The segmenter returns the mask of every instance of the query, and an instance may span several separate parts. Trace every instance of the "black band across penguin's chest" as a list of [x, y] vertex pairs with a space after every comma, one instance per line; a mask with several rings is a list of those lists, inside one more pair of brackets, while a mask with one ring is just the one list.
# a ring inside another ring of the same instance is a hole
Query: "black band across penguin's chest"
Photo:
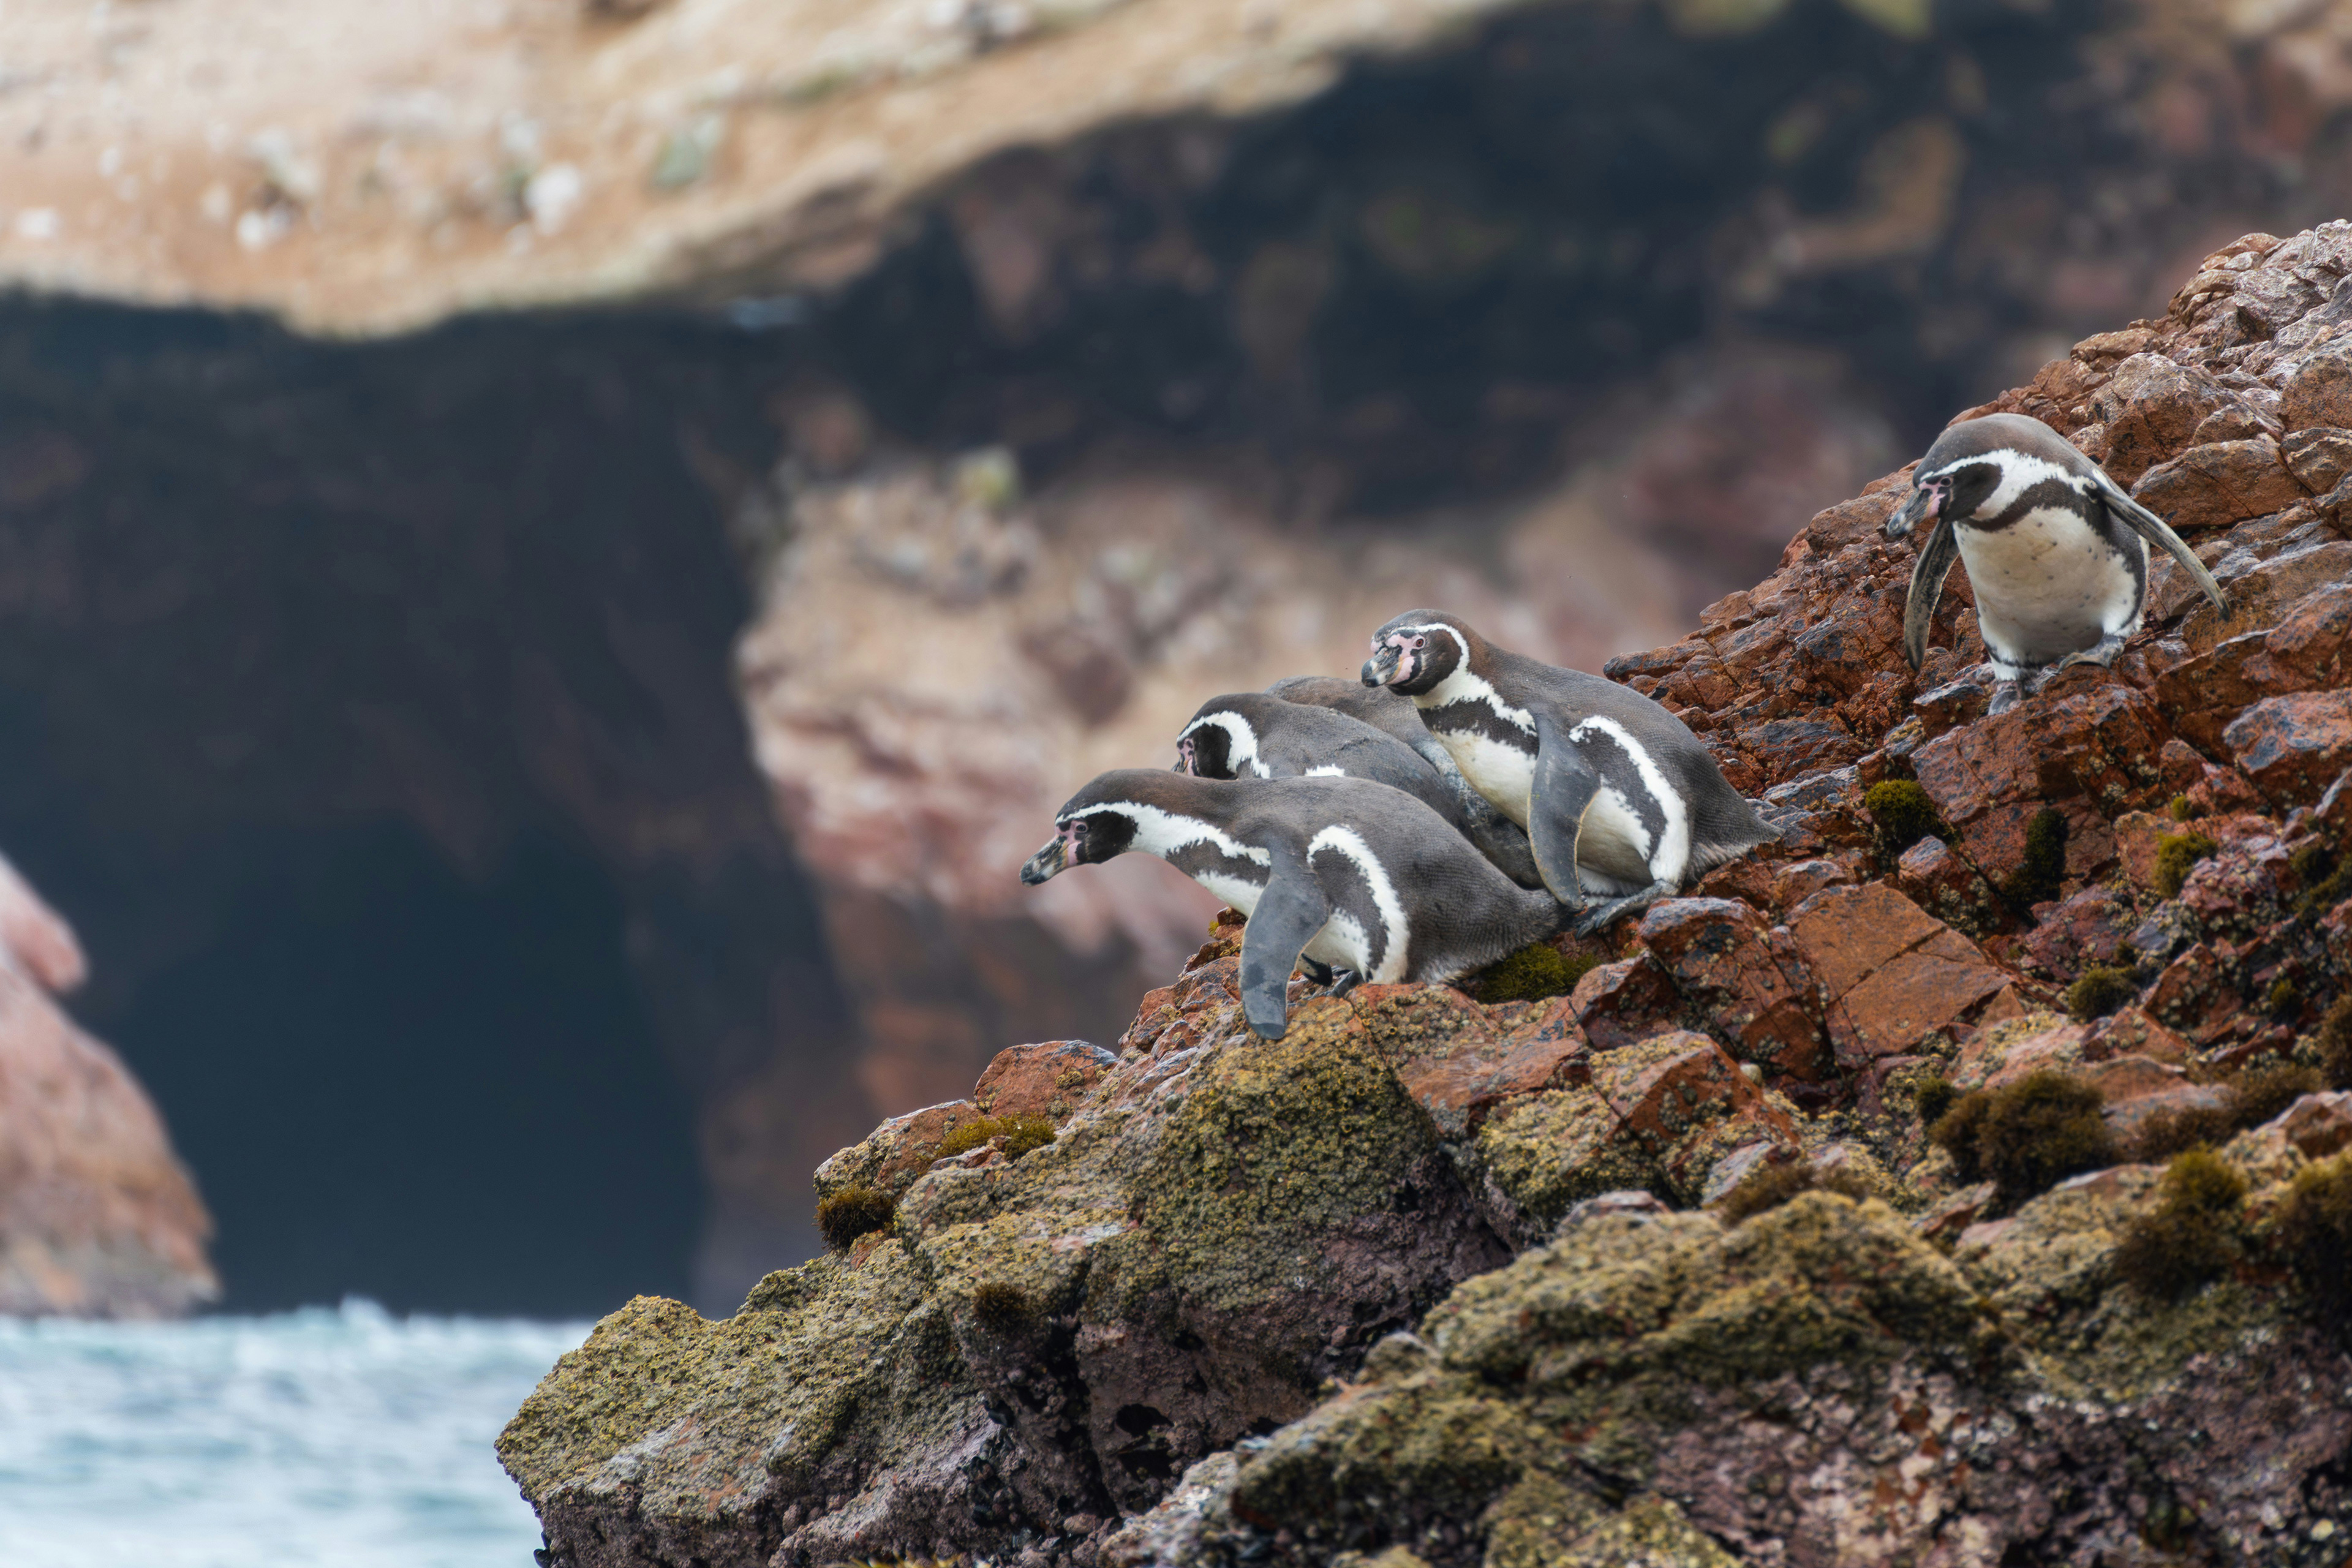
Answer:
[[1197, 879], [1205, 877], [1239, 881], [1262, 888], [1269, 878], [1269, 867], [1244, 854], [1233, 853], [1209, 839], [1200, 839], [1173, 847], [1162, 857], [1167, 863], [1184, 874]]
[[1539, 750], [1536, 733], [1505, 715], [1488, 701], [1466, 697], [1422, 710], [1424, 725], [1433, 732], [1459, 739], [1480, 738], [1517, 750], [1531, 757]]
[[1990, 533], [2007, 530], [2036, 511], [2072, 511], [2080, 517], [2084, 527], [2105, 534], [2108, 531], [2101, 525], [2105, 521], [2104, 505], [2071, 483], [2053, 477], [2031, 484], [2011, 502], [1992, 517], [1966, 520], [1961, 526]]

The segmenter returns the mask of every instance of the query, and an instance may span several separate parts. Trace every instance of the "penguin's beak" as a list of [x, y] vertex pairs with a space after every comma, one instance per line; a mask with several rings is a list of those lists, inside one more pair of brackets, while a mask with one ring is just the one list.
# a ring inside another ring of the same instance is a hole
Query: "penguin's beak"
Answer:
[[1065, 835], [1058, 835], [1043, 847], [1024, 864], [1020, 876], [1024, 886], [1036, 886], [1045, 882], [1066, 868], [1066, 842]]
[[1891, 542], [1907, 538], [1916, 526], [1935, 519], [1941, 499], [1941, 492], [1933, 487], [1919, 487], [1913, 489], [1903, 504], [1881, 527], [1882, 537]]
[[1390, 644], [1376, 648], [1372, 657], [1361, 667], [1360, 677], [1363, 685], [1369, 688], [1385, 687], [1395, 678], [1401, 651], [1395, 645]]

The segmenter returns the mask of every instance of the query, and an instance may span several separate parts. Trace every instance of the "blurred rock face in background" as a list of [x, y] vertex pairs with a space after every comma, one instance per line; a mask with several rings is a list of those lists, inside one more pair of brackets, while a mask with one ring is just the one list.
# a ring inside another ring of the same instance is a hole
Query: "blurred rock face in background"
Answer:
[[108, 1047], [76, 1028], [51, 998], [80, 985], [88, 971], [75, 934], [5, 860], [0, 860], [0, 1314], [133, 1318], [173, 1317], [217, 1298], [220, 1289], [205, 1256], [212, 1223], [149, 1099]]
[[[104, 957], [88, 1006], [153, 1083], [220, 1212], [230, 1299], [315, 1298], [362, 1264], [328, 1247], [290, 1264], [282, 1238], [449, 1150], [472, 1150], [368, 1288], [390, 1300], [588, 1309], [620, 1289], [686, 1289], [708, 1307], [807, 1247], [808, 1169], [876, 1116], [955, 1094], [1006, 1043], [1110, 1034], [1202, 931], [1198, 890], [1140, 860], [1024, 892], [1013, 875], [1064, 797], [1101, 767], [1170, 763], [1174, 729], [1207, 694], [1356, 666], [1367, 629], [1411, 604], [1445, 603], [1521, 651], [1580, 666], [1673, 638], [1704, 604], [1769, 572], [1795, 528], [2077, 337], [2141, 314], [2215, 242], [2342, 215], [2352, 194], [2352, 8], [1677, 0], [1661, 6], [1106, 3], [975, 6], [518, 4], [480, 16], [172, 0], [89, 27], [84, 8], [39, 1], [10, 11], [22, 82], [0, 102], [0, 276], [186, 312], [17, 302], [0, 311], [0, 731], [23, 771], [0, 780], [0, 835], [80, 917]], [[676, 1245], [559, 1282], [527, 1256], [458, 1280], [429, 1245], [488, 1186], [526, 1226], [562, 1211]], [[185, 1064], [218, 1051], [260, 1073], [319, 1075], [261, 1118], [380, 1149], [320, 1185], [318, 1141], [255, 1139]], [[238, 1028], [213, 975], [280, 972], [307, 1002]], [[389, 963], [422, 1009], [373, 1036], [338, 1034]], [[207, 312], [251, 305], [319, 333], [367, 335], [478, 312], [417, 338], [338, 346]], [[350, 1089], [352, 1058], [409, 1062], [405, 1100]]]

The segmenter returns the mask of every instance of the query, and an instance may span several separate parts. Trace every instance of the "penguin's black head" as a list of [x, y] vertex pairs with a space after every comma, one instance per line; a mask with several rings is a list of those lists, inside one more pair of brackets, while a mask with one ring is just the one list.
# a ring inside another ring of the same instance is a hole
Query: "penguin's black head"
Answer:
[[1427, 693], [1470, 662], [1475, 634], [1457, 617], [1433, 610], [1415, 610], [1392, 619], [1375, 633], [1371, 640], [1371, 657], [1363, 666], [1360, 677], [1365, 687], [1388, 687], [1408, 697]]
[[1286, 706], [1261, 692], [1237, 692], [1214, 697], [1202, 703], [1178, 736], [1179, 761], [1173, 771], [1204, 779], [1226, 781], [1245, 777], [1267, 777], [1267, 771], [1258, 758], [1258, 737], [1277, 709]]
[[1179, 759], [1173, 771], [1203, 778], [1225, 780], [1236, 777], [1231, 760], [1233, 734], [1225, 725], [1206, 715], [1194, 719], [1180, 735], [1177, 744]]
[[1990, 521], [1980, 515], [2010, 478], [2021, 481], [2010, 490], [2012, 496], [2041, 478], [2057, 478], [2083, 488], [2095, 472], [2088, 458], [2044, 423], [2021, 415], [1994, 415], [1961, 422], [1945, 430], [1916, 467], [1912, 490], [1903, 504], [1882, 526], [1882, 537], [1898, 541], [1921, 525], [1948, 518], [1955, 525]]
[[1055, 835], [1024, 864], [1020, 877], [1024, 885], [1039, 885], [1075, 865], [1103, 863], [1134, 847], [1139, 824], [1155, 810], [1167, 813], [1183, 808], [1187, 794], [1202, 786], [1158, 770], [1130, 769], [1105, 773], [1076, 795], [1055, 815]]

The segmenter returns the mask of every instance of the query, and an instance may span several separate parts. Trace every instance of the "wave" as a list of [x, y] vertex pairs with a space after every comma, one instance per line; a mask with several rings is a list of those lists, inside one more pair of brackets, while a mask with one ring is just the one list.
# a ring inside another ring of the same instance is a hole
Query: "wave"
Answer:
[[366, 1300], [341, 1304], [258, 1317], [214, 1317], [173, 1324], [0, 1321], [0, 1550], [10, 1568], [530, 1568], [540, 1531], [491, 1450], [498, 1431], [556, 1357], [585, 1338], [588, 1324], [394, 1315]]

